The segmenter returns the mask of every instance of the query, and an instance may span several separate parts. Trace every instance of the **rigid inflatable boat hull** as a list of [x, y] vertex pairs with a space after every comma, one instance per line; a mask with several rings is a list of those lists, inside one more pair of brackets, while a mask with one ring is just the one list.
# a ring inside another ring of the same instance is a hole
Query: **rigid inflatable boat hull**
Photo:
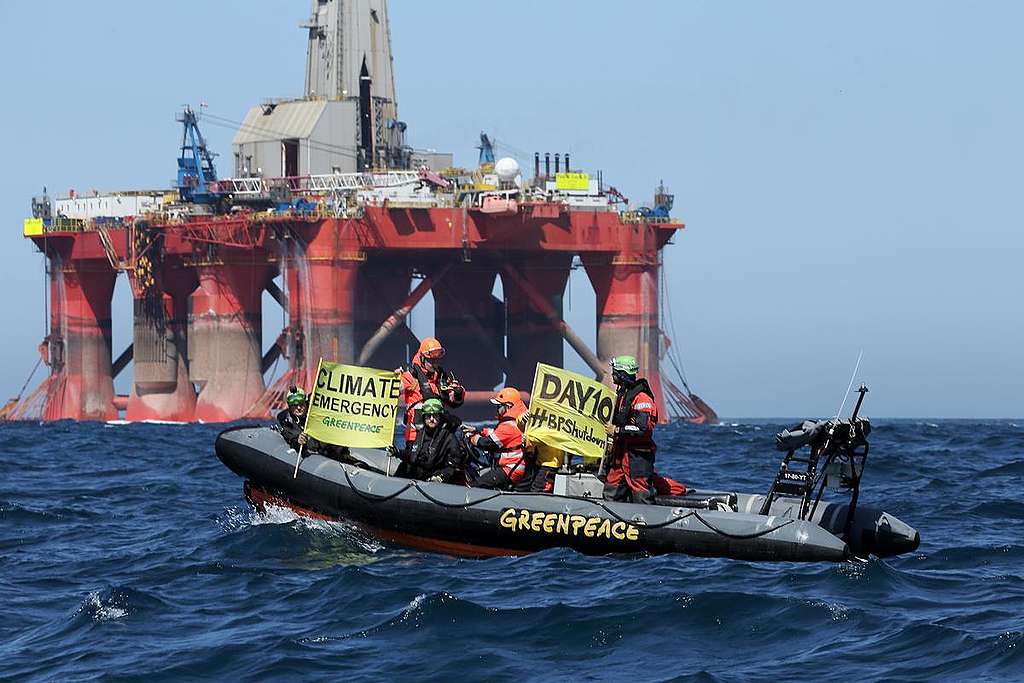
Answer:
[[[514, 555], [530, 553], [553, 547], [569, 547], [586, 554], [631, 553], [678, 553], [760, 561], [843, 561], [853, 553], [844, 541], [814, 521], [797, 519], [792, 513], [774, 514], [786, 501], [777, 501], [769, 515], [755, 514], [760, 504], [754, 496], [737, 496], [738, 512], [611, 502], [593, 498], [494, 491], [392, 477], [317, 455], [304, 457], [294, 478], [296, 454], [276, 431], [260, 427], [241, 427], [224, 431], [216, 441], [216, 454], [232, 471], [248, 480], [247, 495], [256, 505], [286, 504], [305, 514], [351, 521], [383, 539], [410, 546], [467, 556]], [[818, 517], [831, 517], [834, 511], [823, 505]]]

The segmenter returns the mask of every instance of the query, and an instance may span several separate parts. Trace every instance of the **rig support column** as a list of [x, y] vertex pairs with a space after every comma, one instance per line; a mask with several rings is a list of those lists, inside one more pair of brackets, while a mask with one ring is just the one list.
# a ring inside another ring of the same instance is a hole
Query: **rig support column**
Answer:
[[354, 354], [349, 362], [363, 364], [384, 369], [395, 368], [406, 361], [406, 350], [411, 334], [403, 320], [397, 322], [386, 337], [375, 339], [375, 348], [369, 348], [370, 353], [365, 354], [366, 344], [409, 296], [412, 267], [383, 258], [363, 263], [359, 269], [358, 286], [356, 297], [354, 331], [356, 345], [361, 352]]
[[667, 414], [661, 388], [659, 364], [660, 328], [658, 317], [658, 265], [656, 260], [622, 253], [613, 257], [609, 255], [583, 257], [588, 276], [595, 290], [597, 326], [597, 352], [602, 362], [607, 363], [615, 356], [626, 354], [635, 356], [640, 364], [640, 375], [646, 377], [655, 393], [660, 418], [665, 422]]
[[[445, 367], [456, 374], [466, 388], [488, 390], [500, 384], [506, 367], [503, 344], [504, 324], [503, 304], [492, 295], [496, 274], [493, 269], [479, 264], [470, 263], [454, 265], [434, 289], [435, 315], [435, 335], [446, 348]], [[482, 415], [472, 417], [490, 417], [494, 412], [489, 404]]]
[[262, 253], [254, 258], [249, 255], [239, 256], [250, 262], [206, 264], [197, 267], [198, 288], [192, 296], [189, 337], [190, 379], [200, 387], [195, 414], [196, 419], [207, 422], [218, 422], [239, 419], [262, 395], [265, 387], [262, 375], [261, 295], [270, 273]]
[[102, 420], [117, 419], [112, 374], [111, 304], [116, 276], [106, 260], [70, 260], [64, 263], [60, 257], [51, 257], [51, 278], [50, 360], [52, 372], [64, 374], [62, 390], [47, 407], [44, 413], [45, 419]]
[[137, 282], [134, 288], [133, 359], [133, 380], [126, 413], [127, 420], [136, 421], [148, 419], [180, 421], [191, 421], [196, 415], [196, 392], [189, 378], [188, 337], [187, 333], [189, 296], [198, 284], [193, 270], [165, 268], [159, 283], [148, 292], [143, 291]]
[[309, 390], [320, 359], [353, 364], [357, 358], [354, 318], [357, 283], [363, 256], [351, 238], [343, 239], [350, 222], [332, 220], [316, 225], [314, 234], [303, 244], [297, 242], [290, 248], [289, 266], [287, 270], [290, 316], [294, 345], [291, 361], [291, 369], [300, 371], [305, 377], [304, 387]]
[[[528, 262], [508, 266], [503, 277], [503, 288], [507, 310], [507, 349], [510, 368], [507, 383], [527, 391], [534, 379], [536, 362], [540, 362], [559, 367], [563, 366], [563, 336], [556, 323], [563, 318], [563, 297], [569, 273], [570, 256], [562, 254], [546, 258], [534, 254]], [[534, 296], [542, 296], [544, 307], [533, 301]], [[509, 276], [508, 268], [515, 268], [515, 275]], [[532, 287], [532, 292], [524, 292], [524, 286]]]

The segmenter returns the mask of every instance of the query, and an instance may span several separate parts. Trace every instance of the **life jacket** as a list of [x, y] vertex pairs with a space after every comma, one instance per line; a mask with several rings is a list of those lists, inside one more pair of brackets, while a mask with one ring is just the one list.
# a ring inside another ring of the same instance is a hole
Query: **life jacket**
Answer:
[[438, 366], [434, 372], [428, 373], [422, 366], [422, 356], [417, 352], [408, 367], [404, 371], [402, 379], [405, 404], [409, 413], [418, 408], [423, 401], [432, 398], [439, 398], [446, 406], [456, 408], [462, 405], [464, 398], [464, 390], [460, 387], [456, 390], [449, 390], [443, 393], [440, 387], [440, 379], [445, 376], [445, 370]]
[[427, 429], [423, 428], [417, 430], [417, 434], [415, 440], [409, 444], [408, 450], [409, 456], [409, 462], [418, 467], [427, 468], [434, 464], [431, 459], [433, 442], [442, 435], [443, 427], [440, 425], [430, 434]]
[[285, 408], [277, 414], [277, 418], [278, 428], [288, 443], [294, 442], [304, 429], [305, 418], [301, 420], [291, 413], [291, 409]]
[[[649, 408], [645, 406], [644, 412], [648, 413], [652, 422], [649, 433], [633, 435], [621, 432], [616, 440], [620, 450], [655, 451], [656, 447], [652, 437], [653, 428], [658, 418], [657, 410], [653, 391], [645, 378], [639, 378], [634, 385], [617, 396], [616, 409], [612, 419], [612, 424], [620, 428], [629, 425], [639, 407], [646, 403], [650, 403]], [[647, 401], [642, 400], [646, 396]]]
[[446, 439], [453, 433], [453, 425], [447, 420], [443, 420], [431, 434], [426, 428], [418, 429], [416, 437], [409, 447], [409, 462], [421, 470], [433, 470], [442, 467], [445, 453], [438, 452], [437, 443]]
[[517, 424], [516, 417], [507, 413], [499, 419], [495, 428], [482, 430], [481, 434], [488, 436], [503, 446], [498, 451], [498, 466], [502, 468], [513, 483], [517, 483], [525, 477], [528, 465], [524, 445], [524, 436]]
[[409, 365], [405, 370], [411, 380], [403, 383], [404, 395], [406, 405], [411, 408], [430, 398], [442, 398], [437, 383], [439, 372], [428, 373], [421, 365], [421, 355], [416, 354]]

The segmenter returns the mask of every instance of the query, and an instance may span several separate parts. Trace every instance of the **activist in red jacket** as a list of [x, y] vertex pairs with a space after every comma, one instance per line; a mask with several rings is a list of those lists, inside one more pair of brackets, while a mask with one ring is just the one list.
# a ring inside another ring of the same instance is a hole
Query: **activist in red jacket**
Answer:
[[524, 434], [518, 425], [518, 418], [526, 412], [527, 408], [518, 390], [512, 387], [505, 387], [490, 400], [496, 407], [498, 421], [494, 429], [486, 428], [478, 431], [468, 426], [464, 428], [471, 446], [483, 451], [498, 455], [495, 465], [484, 471], [472, 486], [492, 489], [509, 487], [523, 481], [526, 477], [529, 467]]
[[430, 398], [439, 398], [447, 409], [457, 408], [463, 404], [465, 396], [465, 390], [459, 382], [439, 365], [439, 361], [444, 355], [444, 350], [437, 338], [429, 337], [423, 340], [408, 367], [399, 369], [402, 386], [403, 401], [406, 407], [405, 421], [406, 425], [405, 437], [408, 444], [415, 441], [417, 428], [422, 427], [422, 417], [421, 410], [423, 401]]
[[618, 356], [612, 362], [613, 380], [617, 386], [616, 407], [610, 430], [614, 437], [612, 459], [605, 483], [604, 497], [610, 500], [650, 504], [655, 503], [655, 495], [682, 496], [686, 491], [685, 485], [660, 475], [654, 469], [657, 447], [652, 434], [659, 418], [653, 392], [645, 378], [637, 378], [638, 363], [632, 356]]

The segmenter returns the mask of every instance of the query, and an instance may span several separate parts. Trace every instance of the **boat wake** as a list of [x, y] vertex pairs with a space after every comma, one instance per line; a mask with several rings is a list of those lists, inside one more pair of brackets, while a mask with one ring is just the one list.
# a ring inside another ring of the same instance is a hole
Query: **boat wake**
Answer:
[[216, 520], [219, 527], [229, 535], [243, 534], [263, 528], [275, 532], [282, 530], [290, 537], [286, 540], [307, 544], [318, 551], [324, 551], [330, 548], [373, 555], [381, 552], [386, 547], [380, 542], [353, 525], [345, 522], [316, 519], [299, 514], [290, 508], [267, 503], [261, 509], [230, 507]]

